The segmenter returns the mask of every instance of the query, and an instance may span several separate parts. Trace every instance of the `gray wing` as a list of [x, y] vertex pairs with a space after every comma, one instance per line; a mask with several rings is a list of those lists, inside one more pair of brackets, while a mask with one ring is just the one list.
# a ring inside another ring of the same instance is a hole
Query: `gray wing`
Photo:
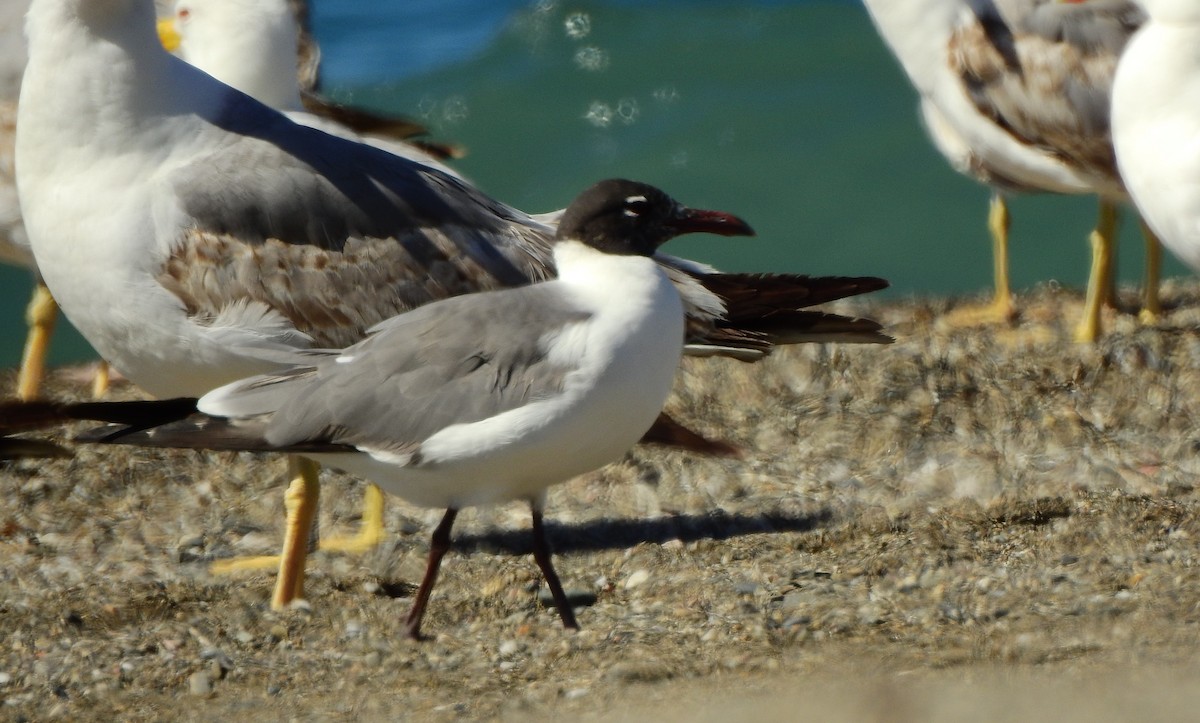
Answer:
[[1062, 3], [1055, 0], [974, 0], [972, 20], [961, 24], [951, 38], [948, 61], [977, 108], [1022, 142], [1045, 150], [1101, 179], [1115, 181], [1117, 175], [1109, 124], [1109, 104], [1112, 80], [1121, 49], [1144, 20], [1144, 14], [1130, 0], [1095, 0], [1085, 3]]
[[265, 375], [227, 386], [205, 398], [201, 405], [206, 413], [235, 417], [270, 414], [265, 437], [276, 448], [315, 443], [342, 444], [417, 456], [422, 441], [449, 425], [479, 421], [559, 393], [569, 369], [546, 358], [547, 342], [561, 329], [586, 320], [590, 315], [569, 303], [555, 285], [538, 285], [502, 294], [486, 293], [458, 297], [417, 309], [381, 324], [365, 340], [341, 352], [316, 352], [321, 356], [312, 367], [297, 367], [280, 374]]
[[424, 165], [375, 148], [295, 123], [241, 94], [231, 92], [229, 108], [212, 122], [228, 132], [215, 147], [169, 177], [171, 203], [183, 213], [183, 229], [158, 277], [196, 319], [213, 318], [234, 301], [249, 299], [275, 309], [322, 346], [345, 346], [359, 339], [369, 326], [415, 306], [463, 293], [525, 284], [552, 276], [552, 229], [484, 195], [461, 180]]

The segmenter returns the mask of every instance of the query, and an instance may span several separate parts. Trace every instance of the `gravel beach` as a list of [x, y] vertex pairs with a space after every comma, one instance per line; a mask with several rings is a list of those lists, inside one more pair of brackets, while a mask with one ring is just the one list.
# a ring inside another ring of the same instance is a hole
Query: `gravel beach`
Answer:
[[[426, 642], [408, 642], [400, 633], [439, 513], [388, 498], [386, 542], [364, 557], [316, 553], [309, 560], [306, 603], [282, 612], [269, 611], [272, 572], [210, 575], [207, 565], [218, 558], [276, 552], [282, 531], [283, 459], [259, 455], [78, 447], [74, 458], [0, 463], [0, 720], [233, 720], [540, 719], [781, 720], [1188, 720], [1200, 705], [1200, 520], [1200, 283], [1166, 284], [1167, 317], [1155, 328], [1140, 328], [1129, 309], [1109, 314], [1105, 339], [1092, 348], [1069, 342], [1080, 294], [1047, 285], [1022, 296], [1023, 318], [1011, 329], [945, 330], [937, 320], [959, 302], [939, 299], [881, 301], [837, 308], [879, 319], [898, 341], [890, 346], [809, 346], [784, 350], [757, 366], [722, 360], [687, 360], [669, 408], [686, 422], [745, 447], [742, 460], [701, 459], [651, 448], [552, 490], [545, 515], [563, 585], [579, 600], [580, 633], [567, 633], [540, 600], [526, 504], [463, 511], [425, 622]], [[322, 477], [322, 535], [354, 532], [363, 483], [328, 471]], [[79, 396], [81, 389], [60, 376], [50, 390], [57, 397]], [[4, 372], [0, 394], [11, 395], [14, 372]]]

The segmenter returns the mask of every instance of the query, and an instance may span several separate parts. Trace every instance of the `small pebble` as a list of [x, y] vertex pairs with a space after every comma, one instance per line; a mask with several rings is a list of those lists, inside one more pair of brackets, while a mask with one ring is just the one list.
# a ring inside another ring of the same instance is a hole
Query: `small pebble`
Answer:
[[506, 640], [499, 645], [498, 652], [499, 655], [504, 658], [510, 657], [520, 652], [521, 646], [516, 640]]
[[632, 589], [648, 581], [650, 577], [650, 572], [642, 567], [630, 574], [624, 581], [623, 586], [626, 589]]
[[190, 675], [188, 680], [189, 684], [189, 690], [192, 695], [202, 696], [206, 696], [212, 693], [212, 680], [210, 674], [204, 671], [199, 671]]

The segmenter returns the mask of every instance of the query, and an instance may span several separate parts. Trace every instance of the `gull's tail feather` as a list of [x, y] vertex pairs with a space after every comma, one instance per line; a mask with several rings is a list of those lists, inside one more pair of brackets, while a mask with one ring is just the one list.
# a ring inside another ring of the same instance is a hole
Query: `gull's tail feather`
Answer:
[[148, 428], [181, 419], [196, 411], [196, 398], [178, 398], [165, 400], [68, 403], [42, 400], [0, 403], [0, 433], [10, 433], [38, 429], [73, 421], [98, 421], [124, 425], [131, 427]]
[[740, 319], [757, 317], [779, 309], [801, 309], [887, 288], [889, 284], [886, 280], [876, 277], [811, 276], [788, 274], [725, 273], [704, 274], [700, 279], [705, 288], [721, 297], [726, 303], [726, 318], [731, 323], [737, 323]]
[[[725, 356], [751, 362], [763, 358], [779, 345], [825, 342], [886, 344], [894, 341], [876, 321], [808, 309], [814, 306], [886, 288], [889, 282], [878, 277], [818, 277], [788, 274], [716, 273], [693, 273], [691, 277], [692, 284], [677, 282], [690, 304], [688, 356]], [[713, 311], [706, 299], [719, 299], [722, 310]]]
[[102, 421], [119, 424], [124, 429], [144, 429], [183, 418], [195, 411], [195, 399], [174, 399], [159, 401], [100, 402], [68, 403], [41, 400], [0, 403], [0, 459], [14, 459], [22, 457], [70, 457], [70, 451], [56, 443], [43, 440], [8, 436], [17, 433], [28, 432], [76, 421]]
[[305, 454], [354, 452], [354, 447], [321, 441], [301, 442], [281, 447], [270, 444], [265, 437], [267, 418], [229, 419], [197, 412], [185, 418], [148, 428], [112, 424], [88, 430], [75, 436], [75, 441], [88, 443], [219, 451], [267, 452]]

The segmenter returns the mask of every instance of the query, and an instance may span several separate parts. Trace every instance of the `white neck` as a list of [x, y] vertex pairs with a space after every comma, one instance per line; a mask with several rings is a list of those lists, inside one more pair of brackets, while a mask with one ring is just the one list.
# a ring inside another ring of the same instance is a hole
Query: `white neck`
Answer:
[[287, 3], [281, 0], [266, 2], [243, 3], [215, 2], [194, 2], [190, 19], [178, 23], [181, 34], [180, 54], [183, 59], [223, 82], [278, 110], [289, 111], [302, 110], [297, 74], [297, 55], [299, 27]]
[[665, 277], [651, 258], [637, 255], [620, 255], [604, 253], [581, 242], [570, 240], [556, 242], [553, 250], [558, 279], [574, 286], [595, 288], [598, 292], [620, 295], [622, 287], [629, 285], [643, 285], [658, 277]]
[[83, 148], [96, 149], [95, 129], [106, 128], [106, 142], [113, 144], [112, 128], [122, 129], [117, 146], [108, 148], [111, 153], [122, 153], [124, 141], [139, 147], [154, 147], [161, 142], [145, 126], [155, 124], [162, 115], [212, 114], [222, 101], [222, 88], [215, 84], [202, 84], [186, 98], [170, 92], [181, 72], [195, 74], [196, 70], [169, 55], [156, 40], [154, 0], [34, 0], [27, 17], [29, 56], [19, 104], [18, 147], [24, 135], [36, 135], [60, 149]]

